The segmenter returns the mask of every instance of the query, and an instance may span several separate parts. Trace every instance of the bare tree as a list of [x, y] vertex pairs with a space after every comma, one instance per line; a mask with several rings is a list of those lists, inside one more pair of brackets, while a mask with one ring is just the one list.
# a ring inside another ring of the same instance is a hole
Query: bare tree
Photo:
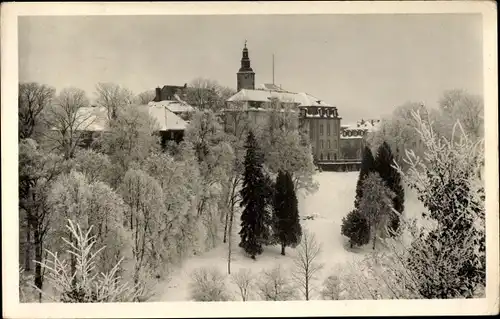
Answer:
[[148, 90], [143, 92], [142, 92], [137, 95], [136, 99], [139, 104], [147, 104], [155, 99], [155, 91], [153, 90]]
[[192, 105], [197, 107], [202, 110], [205, 109], [210, 109], [214, 111], [217, 111], [224, 107], [225, 101], [235, 93], [234, 91], [228, 88], [221, 86], [217, 81], [209, 79], [201, 78], [196, 78], [191, 82], [187, 91], [186, 98], [187, 102]]
[[244, 268], [246, 269], [240, 269], [237, 273], [233, 274], [231, 280], [238, 288], [239, 289], [242, 300], [242, 301], [246, 301], [249, 300], [250, 295], [252, 288], [254, 284], [255, 278], [252, 273], [250, 269]]
[[279, 301], [292, 300], [296, 298], [295, 288], [285, 275], [281, 267], [279, 265], [269, 270], [262, 271], [260, 282], [258, 284], [258, 292], [263, 300], [272, 301]]
[[321, 292], [322, 298], [325, 300], [339, 300], [340, 298], [340, 293], [341, 289], [340, 284], [340, 280], [338, 276], [334, 275], [330, 275], [324, 282], [323, 284], [323, 288]]
[[291, 276], [300, 288], [306, 300], [309, 300], [312, 290], [312, 283], [316, 278], [315, 274], [323, 268], [323, 264], [317, 262], [316, 260], [321, 252], [321, 247], [317, 242], [314, 235], [307, 230], [305, 230], [302, 237], [302, 240], [297, 250], [297, 255], [294, 260], [295, 268]]
[[32, 136], [38, 123], [38, 118], [42, 115], [42, 111], [50, 104], [55, 94], [55, 89], [51, 87], [33, 82], [29, 83], [19, 83], [18, 107], [19, 109], [18, 115], [19, 129], [19, 139], [30, 138]]
[[98, 106], [103, 107], [107, 110], [108, 120], [116, 119], [118, 112], [118, 110], [128, 104], [132, 104], [134, 100], [134, 96], [133, 92], [126, 88], [124, 88], [119, 85], [112, 83], [98, 83], [96, 86], [96, 91], [95, 93], [97, 97], [96, 102]]
[[83, 108], [89, 107], [89, 101], [84, 91], [77, 88], [64, 88], [56, 98], [53, 106], [48, 109], [47, 121], [50, 126], [50, 132], [45, 136], [50, 140], [56, 143], [55, 148], [60, 150], [66, 159], [73, 157], [75, 150], [82, 138], [84, 132], [93, 121], [93, 113]]
[[481, 96], [471, 94], [463, 90], [456, 89], [454, 90], [445, 91], [439, 102], [440, 109], [442, 114], [439, 123], [441, 130], [445, 130], [449, 139], [454, 124], [458, 120], [469, 137], [477, 139], [484, 136], [484, 103]]
[[192, 281], [190, 285], [191, 291], [191, 297], [196, 301], [226, 301], [230, 300], [230, 296], [226, 288], [225, 281], [225, 277], [215, 268], [199, 268], [194, 271], [191, 275]]

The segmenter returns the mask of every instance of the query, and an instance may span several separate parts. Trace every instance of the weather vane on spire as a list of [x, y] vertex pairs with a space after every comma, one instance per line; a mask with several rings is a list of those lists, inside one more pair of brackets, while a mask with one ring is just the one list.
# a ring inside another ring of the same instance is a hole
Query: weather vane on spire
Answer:
[[247, 40], [245, 39], [244, 46], [246, 49], [247, 41]]

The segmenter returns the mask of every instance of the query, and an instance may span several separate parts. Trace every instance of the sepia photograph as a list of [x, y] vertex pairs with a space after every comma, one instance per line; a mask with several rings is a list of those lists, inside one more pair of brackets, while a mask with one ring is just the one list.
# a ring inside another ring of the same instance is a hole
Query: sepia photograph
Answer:
[[[240, 315], [259, 315], [270, 313], [284, 316], [311, 315], [409, 314], [432, 310], [414, 302], [456, 302], [435, 313], [499, 313], [498, 161], [496, 8], [493, 2], [445, 2], [404, 4], [375, 2], [368, 4], [315, 3], [212, 3], [213, 7], [197, 3], [37, 4], [2, 4], [2, 219], [3, 259], [4, 303], [9, 297], [9, 318], [55, 316], [59, 307], [72, 316], [65, 304], [89, 308], [96, 304], [128, 303], [116, 313], [109, 307], [105, 316], [204, 316]], [[394, 302], [409, 302], [405, 308]]]

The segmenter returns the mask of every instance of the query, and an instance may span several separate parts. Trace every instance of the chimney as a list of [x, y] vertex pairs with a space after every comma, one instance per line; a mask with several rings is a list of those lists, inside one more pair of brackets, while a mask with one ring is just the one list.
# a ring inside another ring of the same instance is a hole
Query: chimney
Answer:
[[155, 90], [155, 97], [154, 101], [157, 102], [161, 101], [161, 89], [162, 88], [158, 87]]
[[184, 88], [187, 88], [187, 83], [185, 83], [184, 86]]

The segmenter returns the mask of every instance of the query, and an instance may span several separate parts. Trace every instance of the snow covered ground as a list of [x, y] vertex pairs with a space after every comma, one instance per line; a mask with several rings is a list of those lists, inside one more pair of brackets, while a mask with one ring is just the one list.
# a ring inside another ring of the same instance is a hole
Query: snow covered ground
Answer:
[[[315, 234], [317, 242], [321, 244], [322, 252], [317, 261], [325, 264], [318, 276], [317, 286], [321, 285], [324, 279], [333, 273], [333, 268], [338, 264], [343, 264], [353, 259], [362, 257], [366, 247], [352, 251], [348, 249], [347, 239], [340, 234], [341, 220], [353, 207], [358, 172], [320, 172], [314, 178], [320, 185], [318, 191], [309, 195], [299, 194], [299, 209], [302, 217], [314, 215], [314, 219], [302, 220], [302, 226]], [[227, 244], [222, 244], [205, 254], [191, 257], [184, 261], [180, 267], [172, 272], [170, 282], [158, 285], [155, 295], [150, 301], [189, 301], [189, 286], [192, 271], [200, 267], [217, 267], [222, 273], [227, 274]], [[280, 255], [280, 246], [272, 246], [264, 247], [264, 251], [255, 261], [244, 255], [242, 249], [238, 247], [239, 216], [235, 216], [232, 250], [231, 273], [235, 273], [241, 268], [249, 268], [256, 275], [264, 269], [269, 269], [278, 264], [286, 271], [293, 267], [293, 258], [296, 252], [293, 248], [287, 247], [285, 256]], [[422, 207], [412, 195], [407, 192], [405, 214], [416, 216]], [[237, 287], [227, 280], [228, 287], [234, 291], [235, 300], [238, 300]], [[312, 298], [319, 299], [319, 295]]]

